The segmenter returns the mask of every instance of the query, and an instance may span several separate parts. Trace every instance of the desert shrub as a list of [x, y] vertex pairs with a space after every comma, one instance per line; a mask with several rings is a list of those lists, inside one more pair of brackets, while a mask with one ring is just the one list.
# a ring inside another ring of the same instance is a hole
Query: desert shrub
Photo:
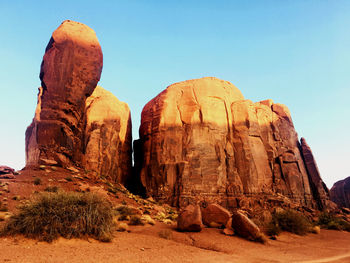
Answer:
[[37, 177], [36, 177], [33, 182], [35, 186], [36, 185], [41, 185], [41, 179]]
[[285, 231], [293, 233], [300, 235], [304, 235], [309, 232], [311, 228], [311, 224], [305, 216], [298, 212], [293, 210], [282, 210], [284, 211], [277, 212], [272, 215], [272, 219], [267, 228], [267, 234], [271, 236], [277, 235], [281, 233], [279, 232]]
[[158, 233], [159, 237], [169, 240], [173, 238], [173, 234], [171, 230], [169, 229], [163, 229], [164, 230], [160, 230]]
[[334, 214], [326, 212], [322, 212], [319, 217], [318, 221], [318, 225], [325, 229], [340, 230], [349, 231], [350, 233], [350, 223], [340, 218], [335, 216]]
[[1, 202], [3, 201], [0, 201], [0, 212], [7, 212], [8, 210], [7, 206], [6, 205]]
[[0, 235], [9, 235], [22, 234], [29, 238], [33, 238], [50, 242], [56, 239], [60, 236], [67, 238], [89, 236], [102, 241], [109, 241], [112, 239], [113, 211], [111, 204], [98, 195], [91, 193], [57, 192], [59, 193], [41, 193], [35, 196], [27, 203], [19, 207], [19, 212], [10, 218], [8, 222], [0, 233]]
[[144, 225], [144, 223], [139, 215], [133, 215], [130, 217], [129, 224], [130, 225]]
[[55, 193], [58, 192], [59, 188], [58, 186], [49, 186], [45, 188], [44, 191], [49, 192]]
[[280, 225], [279, 227], [278, 221], [274, 218], [273, 218], [270, 223], [267, 224], [266, 229], [266, 234], [269, 236], [278, 236], [281, 232], [282, 231]]

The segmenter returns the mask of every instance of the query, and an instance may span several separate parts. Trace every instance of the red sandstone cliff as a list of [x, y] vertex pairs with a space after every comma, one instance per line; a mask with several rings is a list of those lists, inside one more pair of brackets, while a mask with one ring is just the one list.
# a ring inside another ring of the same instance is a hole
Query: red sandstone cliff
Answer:
[[123, 183], [131, 168], [131, 125], [129, 108], [126, 104], [121, 102], [110, 93], [99, 87], [95, 90], [101, 74], [103, 63], [102, 51], [94, 31], [86, 25], [68, 20], [62, 23], [53, 33], [50, 41], [46, 49], [41, 68], [40, 76], [42, 87], [39, 87], [38, 102], [33, 121], [26, 131], [26, 166], [36, 166], [41, 164], [58, 165], [64, 167], [77, 166], [93, 171], [97, 174], [107, 176]]
[[310, 179], [301, 153], [297, 134], [294, 129], [290, 113], [286, 106], [268, 100], [255, 103], [245, 99], [239, 90], [229, 82], [213, 78], [203, 78], [173, 84], [148, 103], [143, 109], [140, 130], [140, 139], [142, 146], [142, 160], [136, 160], [141, 166], [140, 179], [148, 194], [171, 204], [181, 206], [199, 201], [219, 203], [226, 207], [247, 207], [276, 205], [280, 203], [292, 203], [300, 206], [317, 207], [310, 185]]

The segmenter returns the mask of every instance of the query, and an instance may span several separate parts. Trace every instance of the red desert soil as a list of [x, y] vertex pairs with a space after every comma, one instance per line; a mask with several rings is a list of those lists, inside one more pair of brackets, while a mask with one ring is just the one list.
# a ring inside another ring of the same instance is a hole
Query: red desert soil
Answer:
[[[132, 229], [130, 233], [117, 233], [112, 243], [103, 243], [93, 240], [69, 240], [61, 239], [51, 244], [17, 237], [0, 239], [1, 249], [0, 262], [121, 262], [350, 262], [350, 233], [328, 230], [324, 230], [318, 235], [310, 235], [303, 237], [290, 234], [283, 234], [275, 241], [271, 241], [266, 245], [246, 241], [236, 237], [227, 237], [212, 229], [206, 229], [201, 233], [189, 235], [181, 233], [175, 234], [186, 236], [193, 236], [195, 242], [194, 246], [181, 243], [180, 237], [168, 240], [150, 234], [150, 232], [156, 233], [159, 226], [142, 227], [138, 230]], [[141, 230], [141, 228], [150, 228], [154, 231]]]
[[[330, 230], [321, 230], [320, 234], [310, 234], [306, 236], [299, 236], [287, 233], [280, 235], [277, 240], [270, 240], [265, 245], [248, 241], [235, 236], [226, 236], [220, 233], [220, 229], [207, 228], [199, 233], [180, 233], [175, 230], [175, 225], [168, 225], [158, 221], [154, 226], [149, 225], [143, 226], [130, 226], [130, 232], [115, 232], [115, 239], [110, 243], [104, 243], [91, 239], [82, 240], [74, 239], [70, 240], [60, 239], [50, 244], [24, 238], [19, 236], [13, 237], [0, 238], [0, 262], [135, 262], [283, 262], [350, 262], [350, 233]], [[8, 205], [10, 212], [14, 212], [17, 205], [25, 200], [36, 191], [43, 191], [47, 185], [56, 185], [65, 190], [85, 189], [87, 183], [91, 190], [96, 190], [104, 194], [115, 204], [126, 203], [133, 206], [143, 206], [128, 195], [120, 192], [116, 194], [103, 190], [107, 188], [106, 184], [96, 182], [83, 172], [74, 173], [61, 169], [52, 169], [22, 171], [15, 179], [1, 179], [2, 186], [6, 183], [8, 191], [1, 190], [0, 200], [7, 198]], [[169, 240], [159, 237], [159, 232], [165, 229], [172, 232], [168, 235]], [[40, 176], [42, 183], [34, 186], [33, 179]], [[72, 176], [70, 180], [66, 180], [67, 176]]]

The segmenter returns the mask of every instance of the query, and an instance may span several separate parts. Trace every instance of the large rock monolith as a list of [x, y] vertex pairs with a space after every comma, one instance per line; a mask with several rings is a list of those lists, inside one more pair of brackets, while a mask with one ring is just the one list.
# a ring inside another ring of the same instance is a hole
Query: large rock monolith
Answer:
[[41, 86], [39, 90], [37, 107], [33, 121], [26, 131], [26, 167], [42, 165], [57, 165], [63, 167], [76, 167], [91, 171], [98, 175], [103, 175], [119, 182], [124, 182], [127, 175], [131, 169], [131, 129], [130, 112], [128, 106], [100, 87], [95, 90], [101, 74], [103, 63], [103, 57], [101, 48], [95, 33], [92, 29], [82, 23], [66, 20], [54, 31], [45, 51], [40, 71]]
[[140, 166], [140, 179], [148, 194], [158, 199], [180, 207], [197, 202], [216, 203], [228, 208], [251, 208], [257, 206], [274, 206], [286, 201], [297, 205], [313, 207], [317, 206], [311, 190], [309, 177], [300, 150], [300, 144], [288, 108], [271, 100], [267, 100], [255, 103], [245, 99], [240, 91], [230, 82], [210, 77], [177, 83], [171, 85], [148, 103], [144, 108], [141, 115], [140, 138], [142, 146], [142, 160], [137, 160]]

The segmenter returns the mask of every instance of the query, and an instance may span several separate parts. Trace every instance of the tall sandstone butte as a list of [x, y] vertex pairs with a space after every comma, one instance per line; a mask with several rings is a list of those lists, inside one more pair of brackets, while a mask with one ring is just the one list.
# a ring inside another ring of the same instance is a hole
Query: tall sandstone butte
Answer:
[[171, 85], [148, 103], [142, 111], [140, 132], [140, 142], [143, 154], [139, 155], [142, 160], [135, 160], [140, 166], [140, 179], [148, 195], [180, 207], [200, 201], [209, 203], [215, 202], [229, 208], [241, 207], [240, 208], [270, 205], [289, 202], [302, 206], [318, 208], [311, 190], [309, 176], [300, 150], [300, 146], [288, 108], [281, 104], [275, 104], [270, 100], [254, 103], [249, 100], [245, 100], [241, 92], [229, 82], [210, 77], [186, 81]]
[[[117, 155], [131, 151], [130, 114], [125, 112], [125, 105], [121, 105], [119, 101], [112, 95], [100, 88], [94, 91], [100, 78], [103, 64], [103, 57], [101, 48], [95, 33], [92, 29], [85, 25], [74, 21], [66, 20], [54, 31], [45, 51], [40, 73], [41, 85], [38, 96], [38, 102], [33, 121], [26, 131], [26, 167], [44, 164], [55, 164], [65, 167], [75, 166], [93, 170], [99, 174], [102, 173], [115, 179], [125, 177], [125, 175], [116, 174], [116, 163], [115, 158], [121, 158]], [[130, 169], [131, 156], [122, 156], [128, 166], [119, 168], [127, 173]], [[90, 157], [98, 157], [98, 164], [88, 160], [86, 154]], [[130, 146], [107, 145], [106, 141], [116, 144], [128, 143]], [[99, 147], [91, 147], [92, 141], [99, 142]], [[96, 112], [100, 110], [105, 112], [97, 119]], [[121, 107], [120, 114], [118, 117], [119, 107]], [[102, 108], [103, 100], [106, 105]], [[122, 134], [126, 130], [129, 134]], [[106, 158], [99, 158], [102, 154]], [[121, 134], [120, 142], [117, 140]], [[125, 150], [128, 146], [129, 150]]]

